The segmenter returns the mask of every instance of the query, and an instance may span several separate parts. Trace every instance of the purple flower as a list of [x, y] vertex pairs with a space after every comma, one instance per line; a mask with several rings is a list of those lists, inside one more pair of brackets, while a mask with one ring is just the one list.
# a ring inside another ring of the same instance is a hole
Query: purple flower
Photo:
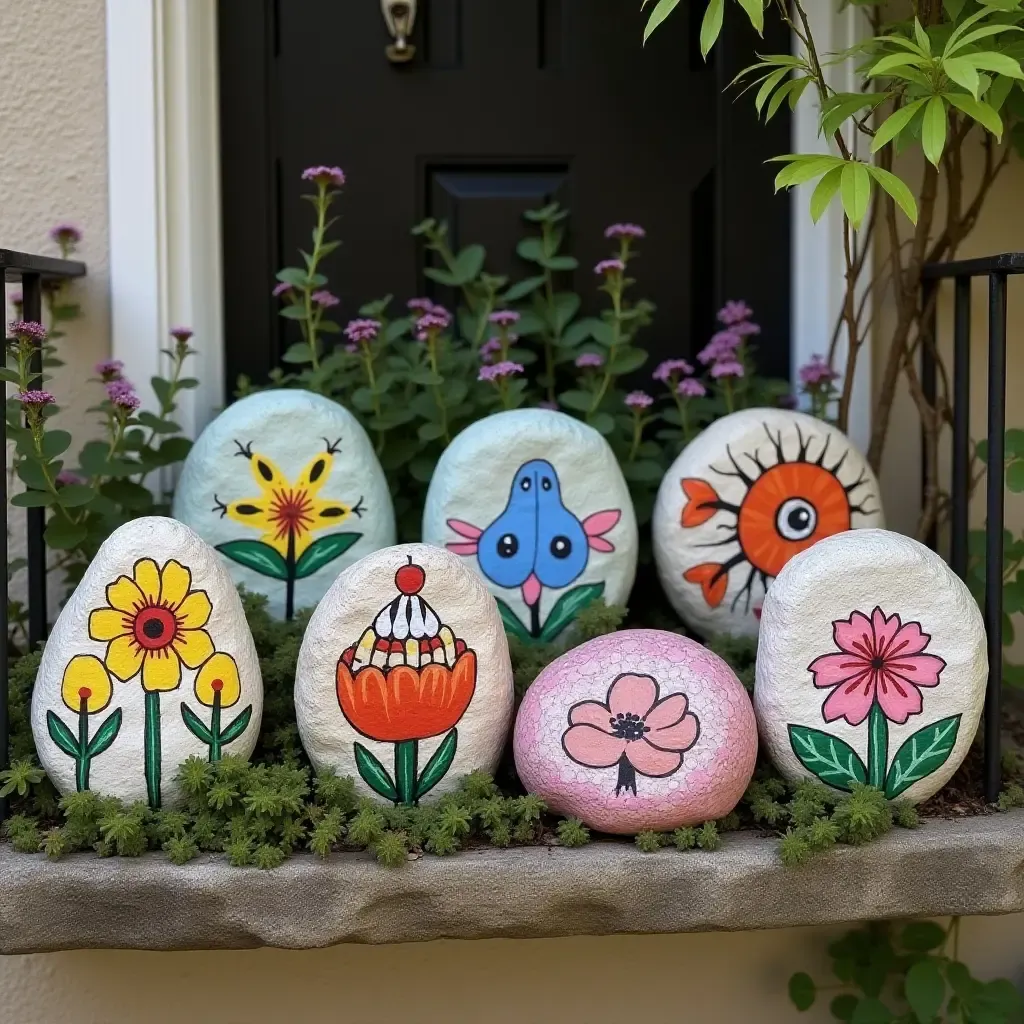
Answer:
[[63, 470], [56, 476], [55, 481], [58, 486], [80, 485], [86, 482], [84, 478], [69, 470]]
[[752, 315], [753, 311], [744, 301], [739, 301], [729, 300], [721, 310], [717, 313], [717, 319], [723, 324], [729, 326], [737, 324], [742, 321], [749, 319]]
[[94, 372], [105, 382], [107, 382], [121, 379], [124, 366], [123, 362], [119, 360], [105, 360], [94, 365]]
[[53, 394], [47, 391], [39, 390], [30, 390], [16, 393], [14, 398], [22, 404], [28, 406], [43, 406], [55, 403], [55, 398]]
[[824, 384], [830, 384], [838, 378], [839, 374], [830, 367], [819, 354], [814, 354], [809, 362], [800, 368], [798, 372], [800, 380], [806, 387], [812, 387]]
[[351, 354], [355, 354], [359, 352], [359, 345], [353, 342], [347, 342], [344, 347], [345, 347], [345, 351]]
[[706, 395], [706, 390], [703, 384], [695, 378], [691, 377], [687, 377], [680, 381], [676, 389], [677, 393], [681, 396], [686, 398], [695, 397], [702, 397]]
[[717, 379], [725, 377], [735, 377], [739, 378], [744, 376], [744, 367], [740, 362], [734, 359], [724, 359], [714, 364], [710, 370], [711, 376]]
[[[354, 319], [346, 327], [344, 332], [350, 343], [372, 342], [378, 337], [382, 324], [374, 319]], [[348, 351], [355, 351], [354, 347]]]
[[513, 310], [498, 310], [490, 314], [488, 319], [490, 323], [503, 327], [508, 327], [520, 320], [520, 314]]
[[761, 329], [758, 324], [748, 321], [741, 321], [734, 324], [729, 328], [731, 332], [741, 337], [759, 334]]
[[140, 406], [141, 402], [135, 392], [131, 382], [123, 378], [108, 382], [106, 386], [107, 399], [118, 409], [128, 412], [133, 412]]
[[431, 332], [438, 332], [447, 328], [451, 321], [450, 315], [441, 307], [433, 307], [431, 311], [423, 314], [415, 323], [418, 340], [426, 341]]
[[492, 338], [481, 345], [479, 352], [482, 363], [488, 364], [492, 362], [492, 357], [502, 351], [502, 342], [497, 338]]
[[184, 344], [193, 337], [194, 333], [190, 327], [178, 325], [171, 328], [169, 332], [170, 336], [180, 343]]
[[627, 394], [624, 400], [625, 404], [630, 408], [640, 410], [650, 407], [654, 403], [654, 399], [648, 394], [640, 390], [636, 390]]
[[424, 297], [412, 298], [407, 301], [407, 305], [408, 309], [422, 313], [430, 312], [434, 308], [434, 304], [431, 299]]
[[722, 360], [734, 360], [737, 348], [742, 344], [742, 336], [731, 330], [725, 330], [715, 334], [707, 346], [699, 352], [697, 358], [703, 365]]
[[12, 305], [16, 307], [23, 305], [23, 293], [21, 290], [17, 290], [10, 293], [9, 298]]
[[575, 363], [576, 367], [583, 369], [590, 368], [599, 368], [604, 365], [605, 359], [600, 353], [587, 352], [581, 354], [576, 358]]
[[658, 365], [652, 375], [653, 379], [666, 383], [676, 374], [691, 375], [694, 371], [692, 365], [683, 359], [672, 359], [664, 361]]
[[644, 238], [646, 234], [645, 229], [638, 225], [631, 223], [617, 223], [609, 226], [605, 231], [604, 236], [606, 239], [619, 238]]
[[291, 284], [282, 281], [275, 285], [272, 291], [272, 297], [280, 297], [291, 291], [293, 287]]
[[544, 409], [552, 411], [557, 411], [559, 408], [557, 401], [546, 400], [542, 400], [538, 403], [538, 407]]
[[625, 269], [625, 264], [622, 260], [615, 258], [602, 260], [593, 268], [596, 275], [609, 275], [615, 272], [622, 273]]
[[56, 224], [50, 231], [49, 234], [50, 239], [63, 247], [69, 248], [76, 245], [81, 242], [82, 236], [82, 232], [76, 225], [65, 222]]
[[36, 321], [17, 320], [10, 323], [10, 330], [12, 334], [20, 340], [27, 341], [31, 341], [41, 343], [46, 339], [47, 334], [46, 330], [42, 324]]
[[339, 188], [345, 184], [346, 178], [342, 169], [336, 166], [330, 167], [321, 165], [307, 168], [302, 172], [301, 179], [307, 181], [312, 181], [319, 185], [332, 185]]
[[312, 293], [311, 297], [312, 301], [323, 308], [327, 308], [339, 305], [341, 300], [328, 290], [324, 289]]
[[784, 395], [780, 395], [776, 400], [776, 406], [783, 409], [796, 410], [799, 404], [796, 396], [792, 394], [786, 394]]
[[492, 382], [505, 377], [512, 376], [523, 373], [524, 369], [523, 365], [515, 362], [506, 360], [492, 365], [481, 367], [478, 376], [478, 380]]

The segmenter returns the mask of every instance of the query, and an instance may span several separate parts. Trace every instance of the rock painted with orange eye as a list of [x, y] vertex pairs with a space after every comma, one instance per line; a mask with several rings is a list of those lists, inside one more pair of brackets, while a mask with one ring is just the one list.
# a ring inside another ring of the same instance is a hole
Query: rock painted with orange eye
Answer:
[[769, 585], [791, 558], [827, 537], [852, 529], [884, 526], [878, 481], [863, 457], [843, 433], [831, 425], [801, 413], [777, 409], [749, 409], [726, 416], [709, 426], [682, 452], [662, 481], [653, 515], [654, 553], [664, 591], [682, 619], [701, 634], [753, 635], [757, 633], [761, 606]]

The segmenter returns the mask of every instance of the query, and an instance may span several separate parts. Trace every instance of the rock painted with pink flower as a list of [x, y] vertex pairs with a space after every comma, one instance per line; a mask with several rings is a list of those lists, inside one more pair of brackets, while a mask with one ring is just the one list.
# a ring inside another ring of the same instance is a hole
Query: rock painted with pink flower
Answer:
[[936, 793], [953, 775], [970, 749], [983, 708], [988, 672], [985, 631], [981, 614], [969, 590], [938, 555], [909, 537], [878, 529], [852, 531], [827, 538], [789, 561], [772, 585], [762, 609], [754, 701], [762, 742], [782, 774], [791, 780], [814, 777], [840, 792], [848, 792], [863, 782], [879, 787], [889, 798], [921, 802]]
[[735, 807], [753, 776], [757, 750], [756, 724], [751, 703], [741, 683], [723, 660], [690, 638], [659, 630], [627, 630], [590, 640], [554, 661], [538, 676], [525, 695], [515, 723], [514, 749], [517, 772], [528, 791], [544, 799], [554, 812], [581, 818], [588, 826], [605, 832], [626, 834], [694, 825], [724, 816]]

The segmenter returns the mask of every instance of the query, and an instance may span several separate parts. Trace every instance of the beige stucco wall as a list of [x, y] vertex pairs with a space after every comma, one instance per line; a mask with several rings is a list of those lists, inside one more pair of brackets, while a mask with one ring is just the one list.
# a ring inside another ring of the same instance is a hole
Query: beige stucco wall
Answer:
[[[787, 976], [806, 968], [825, 978], [824, 941], [831, 931], [795, 930], [787, 932], [523, 941], [447, 942], [391, 947], [347, 947], [307, 952], [261, 951], [164, 954], [88, 951], [0, 959], [0, 1024], [164, 1024], [189, 1019], [200, 1024], [297, 1020], [448, 1022], [619, 1022], [633, 1016], [649, 1021], [760, 1021], [768, 1024], [798, 1019], [785, 998]], [[2, 246], [38, 250], [53, 222], [71, 218], [83, 227], [89, 278], [76, 288], [86, 311], [64, 349], [67, 363], [52, 382], [72, 430], [87, 426], [95, 391], [84, 382], [93, 363], [108, 353], [108, 304], [103, 0], [0, 0], [0, 235]], [[1024, 916], [966, 921], [962, 954], [984, 976], [1010, 976], [1024, 984]], [[1008, 179], [986, 221], [987, 238], [979, 247], [1024, 245], [1024, 211], [1018, 178], [1016, 198]], [[899, 494], [913, 456], [892, 455], [885, 475], [890, 496]], [[829, 1020], [825, 1005], [805, 1020]], [[665, 899], [686, 900], [685, 891], [665, 892]]]

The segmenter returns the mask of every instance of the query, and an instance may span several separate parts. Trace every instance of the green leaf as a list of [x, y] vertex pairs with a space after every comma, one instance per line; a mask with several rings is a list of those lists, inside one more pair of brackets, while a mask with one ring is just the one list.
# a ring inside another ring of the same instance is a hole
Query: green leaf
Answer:
[[1017, 493], [1024, 492], [1024, 460], [1018, 459], [1009, 464], [1006, 470], [1006, 474], [1005, 479], [1007, 488], [1011, 491]]
[[919, 67], [928, 60], [924, 56], [903, 52], [882, 56], [867, 73], [867, 77], [878, 77], [906, 67]]
[[53, 494], [47, 491], [35, 490], [27, 490], [14, 495], [10, 499], [10, 504], [14, 506], [26, 508], [45, 507], [58, 502], [58, 498]]
[[946, 142], [947, 124], [946, 107], [942, 97], [934, 96], [926, 103], [922, 124], [922, 146], [926, 157], [933, 165], [938, 166]]
[[760, 115], [764, 105], [773, 91], [790, 73], [790, 68], [786, 67], [781, 67], [766, 76], [759, 89], [754, 101], [755, 108]]
[[588, 421], [592, 427], [605, 437], [609, 435], [615, 430], [615, 420], [609, 413], [603, 412], [599, 412], [590, 417]]
[[1003, 128], [1002, 120], [997, 112], [984, 101], [979, 101], [968, 95], [957, 93], [943, 93], [944, 98], [974, 120], [985, 127], [992, 134], [1001, 139]]
[[530, 635], [528, 628], [521, 622], [509, 605], [500, 598], [495, 597], [496, 602], [506, 632], [526, 643], [536, 642]]
[[354, 742], [354, 754], [357, 768], [361, 777], [372, 790], [386, 799], [398, 803], [398, 794], [390, 775], [375, 755], [359, 742]]
[[271, 546], [260, 541], [252, 540], [239, 540], [222, 543], [216, 546], [221, 553], [232, 560], [263, 575], [281, 580], [287, 580], [287, 565], [283, 557]]
[[878, 129], [871, 146], [871, 153], [875, 152], [894, 139], [910, 124], [927, 99], [918, 99], [898, 109], [886, 119]]
[[895, 174], [875, 165], [866, 165], [869, 173], [886, 193], [892, 198], [912, 223], [916, 224], [918, 212], [913, 194], [907, 185]]
[[81, 756], [77, 739], [65, 723], [58, 717], [56, 713], [51, 710], [46, 713], [47, 726], [50, 737], [61, 750], [70, 757], [77, 759]]
[[740, 5], [746, 13], [752, 25], [759, 35], [763, 36], [764, 22], [764, 7], [763, 0], [738, 0]]
[[296, 304], [284, 307], [279, 310], [279, 315], [284, 318], [300, 321], [306, 319], [307, 314], [304, 305]]
[[933, 921], [918, 921], [908, 924], [902, 931], [900, 938], [900, 944], [903, 948], [911, 951], [924, 953], [940, 948], [946, 940], [947, 934], [945, 929]]
[[[944, 59], [953, 55], [977, 40], [1008, 31], [1023, 31], [1019, 27], [1002, 23], [983, 26], [968, 33], [954, 42], [957, 32], [965, 26], [966, 22], [955, 30], [947, 44]], [[981, 14], [988, 13], [983, 10]]]
[[122, 723], [122, 708], [117, 708], [107, 717], [88, 743], [86, 754], [90, 758], [100, 755], [108, 749], [117, 737]]
[[642, 349], [629, 347], [631, 348], [622, 348], [608, 366], [608, 372], [617, 375], [623, 375], [633, 372], [646, 362], [649, 353]]
[[88, 504], [96, 498], [98, 492], [86, 485], [80, 484], [69, 484], [58, 488], [58, 501], [64, 507], [77, 507]]
[[544, 275], [540, 275], [523, 279], [510, 287], [504, 294], [503, 299], [507, 302], [515, 302], [525, 297], [544, 285], [546, 278]]
[[850, 791], [855, 783], [867, 783], [867, 770], [859, 755], [849, 744], [835, 736], [812, 728], [790, 724], [788, 728], [792, 750], [804, 767], [823, 782], [840, 790]]
[[516, 249], [517, 253], [521, 258], [530, 262], [539, 262], [545, 258], [545, 253], [542, 239], [536, 236], [530, 236], [521, 240], [517, 245]]
[[248, 726], [252, 716], [252, 705], [249, 705], [221, 731], [219, 739], [222, 744], [230, 743], [242, 735]]
[[913, 734], [901, 745], [890, 765], [885, 783], [885, 794], [888, 799], [895, 799], [915, 783], [931, 774], [943, 765], [951, 754], [956, 741], [961, 718], [959, 714], [934, 722]]
[[1011, 79], [1024, 80], [1024, 72], [1019, 61], [1006, 54], [993, 51], [986, 51], [978, 53], [972, 53], [958, 59], [969, 61], [974, 67], [982, 70], [991, 71]]
[[865, 165], [858, 161], [849, 161], [843, 169], [840, 188], [843, 208], [854, 229], [859, 227], [867, 211], [871, 193], [871, 178]]
[[605, 587], [604, 581], [597, 583], [580, 585], [565, 592], [559, 597], [542, 627], [540, 637], [541, 642], [549, 643], [555, 640], [586, 606], [603, 594]]
[[938, 964], [933, 959], [923, 959], [912, 965], [907, 973], [905, 984], [905, 995], [908, 1003], [920, 1021], [931, 1022], [945, 1000], [946, 984]]
[[980, 77], [969, 57], [953, 57], [943, 61], [942, 68], [947, 77], [968, 91], [974, 99], [978, 99], [980, 84]]
[[144, 510], [149, 509], [153, 502], [153, 497], [150, 491], [142, 485], [126, 479], [109, 480], [101, 485], [100, 492], [106, 497], [129, 510]]
[[486, 251], [482, 245], [476, 244], [467, 247], [461, 251], [455, 259], [451, 271], [454, 285], [461, 286], [467, 284], [476, 278], [482, 270], [486, 256]]
[[859, 1001], [857, 997], [851, 994], [845, 994], [834, 997], [830, 1004], [830, 1012], [832, 1016], [841, 1021], [849, 1022], [852, 1018]]
[[799, 1012], [807, 1011], [816, 1000], [816, 986], [810, 975], [804, 972], [800, 972], [792, 975], [789, 981], [788, 988], [789, 998]]
[[63, 513], [57, 512], [49, 519], [44, 534], [44, 540], [50, 548], [64, 550], [75, 548], [85, 540], [88, 535], [88, 531], [85, 525], [71, 522]]
[[649, 18], [644, 31], [643, 41], [645, 44], [651, 35], [665, 20], [677, 6], [680, 0], [658, 0], [658, 1]]
[[561, 334], [579, 311], [581, 300], [579, 295], [571, 292], [558, 293], [554, 298], [554, 326], [556, 334]]
[[724, 14], [724, 0], [710, 0], [702, 20], [700, 31], [700, 45], [702, 57], [707, 61], [707, 56], [720, 34], [722, 29]]
[[295, 579], [302, 579], [313, 574], [346, 552], [362, 537], [362, 533], [347, 532], [328, 535], [313, 541], [299, 559], [295, 567]]
[[825, 174], [818, 183], [811, 197], [810, 204], [810, 210], [813, 222], [817, 223], [840, 188], [844, 167], [836, 166]]
[[572, 409], [576, 411], [584, 412], [588, 412], [594, 400], [594, 396], [587, 392], [580, 390], [572, 390], [563, 392], [558, 395], [559, 403], [566, 408]]
[[44, 434], [42, 445], [43, 456], [48, 460], [54, 459], [69, 448], [72, 442], [72, 435], [66, 430], [47, 430]]
[[309, 345], [305, 342], [296, 342], [291, 345], [281, 357], [284, 362], [300, 365], [312, 363], [313, 359], [312, 351]]
[[189, 438], [183, 437], [172, 437], [163, 441], [159, 449], [160, 464], [167, 465], [184, 460], [191, 450], [193, 442]]
[[875, 108], [890, 98], [886, 92], [879, 93], [866, 93], [840, 94], [829, 101], [828, 109], [823, 109], [821, 121], [821, 132], [826, 137], [832, 137], [845, 120], [866, 107]]
[[878, 999], [874, 997], [869, 997], [860, 1001], [851, 1018], [851, 1024], [890, 1024], [894, 1019], [892, 1012]]
[[210, 745], [215, 741], [211, 731], [201, 719], [183, 702], [180, 706], [182, 716], [184, 723], [191, 733], [204, 743]]
[[305, 270], [299, 268], [287, 267], [280, 270], [276, 275], [277, 280], [290, 285], [296, 288], [301, 288], [305, 286], [307, 282], [307, 275]]
[[574, 257], [563, 255], [555, 255], [557, 256], [546, 257], [540, 261], [542, 266], [552, 271], [556, 271], [569, 272], [575, 270], [579, 265], [578, 260]]
[[931, 46], [929, 37], [926, 31], [923, 27], [919, 19], [915, 15], [914, 24], [914, 28], [915, 38], [917, 45], [924, 54], [931, 54]]
[[17, 474], [29, 488], [40, 490], [46, 490], [48, 486], [47, 479], [40, 464], [35, 458], [23, 460], [17, 464], [16, 470]]
[[417, 782], [415, 796], [418, 801], [439, 783], [449, 769], [455, 756], [457, 748], [457, 729], [453, 727], [428, 761]]

